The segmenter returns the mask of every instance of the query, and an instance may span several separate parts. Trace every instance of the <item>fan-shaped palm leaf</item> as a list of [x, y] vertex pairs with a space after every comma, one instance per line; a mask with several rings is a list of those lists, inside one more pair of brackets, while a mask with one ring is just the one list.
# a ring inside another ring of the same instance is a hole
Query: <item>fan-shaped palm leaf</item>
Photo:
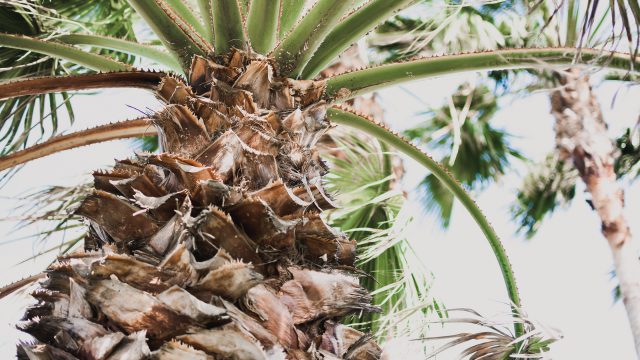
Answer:
[[527, 237], [531, 237], [535, 234], [545, 217], [549, 215], [559, 206], [568, 203], [575, 196], [575, 187], [579, 177], [577, 171], [568, 163], [559, 159], [557, 155], [553, 153], [546, 156], [544, 161], [533, 166], [525, 177], [522, 184], [517, 193], [517, 200], [511, 208], [512, 215], [519, 224], [519, 229], [525, 233]]
[[[490, 125], [490, 121], [498, 109], [497, 99], [486, 85], [476, 85], [462, 84], [450, 99], [449, 104], [433, 112], [424, 114], [430, 117], [422, 124], [405, 131], [405, 135], [414, 140], [418, 140], [431, 150], [443, 154], [441, 161], [456, 178], [467, 188], [481, 188], [497, 179], [506, 172], [511, 161], [522, 156], [509, 145], [509, 134]], [[452, 213], [453, 196], [430, 174], [420, 183], [425, 209], [437, 216], [442, 226], [447, 228]]]
[[[391, 164], [391, 155], [384, 146], [380, 146], [373, 140], [349, 134], [333, 135], [338, 152], [328, 158], [333, 171], [327, 178], [327, 189], [336, 194], [340, 207], [327, 213], [331, 224], [347, 232], [351, 238], [358, 240], [360, 245], [359, 268], [372, 276], [363, 278], [361, 283], [374, 294], [373, 302], [384, 310], [380, 313], [365, 314], [354, 319], [355, 325], [365, 331], [374, 333], [381, 339], [393, 335], [397, 330], [388, 326], [390, 320], [399, 315], [399, 311], [429, 302], [431, 306], [424, 306], [423, 316], [439, 304], [434, 300], [428, 298], [429, 280], [423, 267], [412, 254], [412, 250], [401, 230], [408, 226], [406, 216], [401, 214], [405, 198], [401, 192], [392, 188], [391, 184], [397, 182]], [[414, 331], [424, 332], [424, 319]]]

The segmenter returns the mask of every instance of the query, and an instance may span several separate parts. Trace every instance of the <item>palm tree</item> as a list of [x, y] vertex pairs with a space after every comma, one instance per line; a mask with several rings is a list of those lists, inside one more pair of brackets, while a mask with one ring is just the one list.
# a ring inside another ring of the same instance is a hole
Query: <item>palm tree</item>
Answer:
[[[348, 314], [379, 311], [371, 302], [372, 296], [357, 283], [355, 242], [326, 224], [321, 212], [334, 206], [321, 181], [328, 169], [317, 153], [316, 142], [332, 123], [354, 127], [410, 156], [435, 174], [474, 217], [497, 257], [515, 313], [521, 305], [513, 273], [497, 236], [471, 198], [435, 161], [394, 133], [340, 103], [377, 88], [415, 79], [461, 71], [539, 66], [540, 61], [561, 66], [572, 62], [576, 48], [529, 48], [427, 58], [353, 71], [324, 78], [315, 76], [349, 46], [398, 11], [413, 4], [413, 0], [372, 0], [357, 8], [355, 1], [317, 0], [303, 16], [304, 2], [288, 0], [272, 1], [198, 0], [198, 12], [180, 0], [95, 1], [89, 5], [72, 0], [56, 3], [18, 1], [2, 4], [3, 30], [0, 40], [7, 64], [0, 90], [8, 146], [0, 160], [0, 171], [13, 168], [28, 161], [66, 149], [119, 138], [138, 137], [158, 132], [163, 152], [118, 161], [111, 170], [94, 172], [94, 190], [79, 203], [74, 213], [84, 218], [88, 227], [83, 249], [63, 255], [46, 270], [46, 277], [32, 295], [39, 301], [27, 310], [20, 327], [38, 341], [18, 346], [20, 358], [205, 358], [259, 359], [280, 358], [301, 359], [316, 358], [375, 359], [381, 356], [380, 346], [369, 336], [339, 323]], [[35, 119], [44, 124], [44, 93], [53, 112], [57, 109], [54, 93], [103, 88], [138, 88], [153, 92], [165, 107], [149, 116], [55, 137], [16, 152], [28, 140]], [[134, 11], [156, 35], [145, 45], [132, 35], [109, 37], [98, 27], [82, 26], [87, 23], [103, 24], [119, 13], [126, 29]], [[582, 49], [582, 61], [624, 69], [638, 62], [626, 55]], [[541, 350], [524, 337], [524, 325], [514, 320], [512, 340], [501, 348], [502, 355]], [[159, 64], [162, 70], [142, 70], [131, 67], [127, 53]], [[17, 143], [13, 135], [23, 129]]]
[[[603, 234], [610, 246], [613, 256], [616, 274], [620, 281], [619, 293], [625, 305], [636, 347], [640, 355], [640, 266], [637, 246], [633, 242], [627, 221], [623, 214], [624, 192], [617, 179], [621, 172], [618, 150], [607, 134], [607, 126], [602, 116], [599, 103], [592, 91], [587, 74], [583, 69], [572, 67], [564, 70], [556, 70], [551, 77], [548, 72], [533, 72], [538, 78], [537, 88], [542, 84], [554, 88], [550, 96], [552, 112], [555, 119], [556, 149], [526, 177], [513, 210], [514, 217], [530, 237], [534, 234], [542, 219], [559, 204], [573, 198], [577, 178], [582, 179], [591, 198], [590, 204], [600, 217]], [[534, 43], [540, 46], [579, 46], [609, 41], [608, 33], [602, 36], [609, 9], [601, 16], [597, 4], [581, 8], [579, 1], [567, 1], [566, 13], [544, 1], [536, 3], [534, 15], [527, 22], [501, 12], [503, 4], [459, 9], [455, 10], [465, 14], [465, 24], [473, 24], [473, 37], [467, 33], [454, 35], [457, 17], [444, 27], [442, 20], [397, 19], [383, 28], [379, 49], [395, 58], [450, 47], [467, 51], [509, 47], [526, 43]], [[438, 112], [423, 126], [406, 132], [411, 138], [424, 139], [424, 133], [428, 135], [427, 143], [441, 146], [454, 144], [451, 158], [455, 159], [458, 149], [463, 152], [460, 161], [444, 161], [451, 171], [467, 186], [479, 187], [483, 180], [492, 180], [501, 174], [506, 161], [504, 154], [514, 154], [505, 141], [488, 132], [478, 138], [473, 127], [465, 128], [464, 118], [473, 121], [473, 114], [479, 110], [469, 107], [479, 102], [470, 93], [467, 104], [458, 92], [453, 97], [451, 109], [458, 109], [465, 114], [463, 121], [455, 118], [454, 112], [446, 107]], [[427, 195], [427, 209], [437, 213], [446, 227], [451, 214], [451, 198], [428, 176], [423, 182]], [[623, 168], [630, 169], [637, 161], [633, 149]], [[624, 7], [620, 7], [620, 19], [627, 25], [630, 21]], [[439, 130], [443, 137], [437, 142], [430, 135]], [[464, 148], [475, 149], [469, 152], [471, 159], [466, 159]], [[632, 35], [629, 26], [625, 26], [629, 42]], [[403, 36], [409, 29], [418, 35]], [[630, 4], [632, 11], [637, 11], [637, 4]], [[496, 156], [496, 149], [502, 149], [501, 156]], [[480, 147], [483, 143], [499, 145]], [[487, 172], [487, 168], [497, 170], [493, 173]], [[460, 142], [455, 145], [456, 135]], [[583, 35], [578, 31], [582, 25]], [[456, 128], [461, 135], [453, 133]], [[564, 21], [558, 19], [562, 14]]]

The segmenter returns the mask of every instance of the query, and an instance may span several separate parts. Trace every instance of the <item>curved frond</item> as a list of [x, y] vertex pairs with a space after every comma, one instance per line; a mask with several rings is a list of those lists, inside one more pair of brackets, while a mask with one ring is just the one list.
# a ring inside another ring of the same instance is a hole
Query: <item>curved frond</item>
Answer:
[[79, 147], [106, 141], [150, 135], [155, 135], [156, 131], [152, 124], [151, 120], [146, 118], [141, 118], [133, 120], [125, 121], [96, 127], [89, 129], [55, 137], [45, 142], [11, 154], [0, 157], [0, 171], [8, 169], [42, 157], [66, 150]]
[[80, 65], [89, 69], [100, 71], [122, 71], [131, 69], [131, 66], [119, 62], [99, 55], [87, 52], [69, 45], [53, 42], [55, 41], [47, 41], [25, 36], [0, 33], [0, 46], [34, 52], [64, 60]]
[[[415, 160], [434, 174], [463, 205], [481, 229], [491, 247], [500, 267], [509, 298], [516, 307], [520, 307], [520, 298], [512, 268], [505, 251], [496, 233], [474, 201], [450, 174], [434, 160], [422, 151], [410, 143], [383, 126], [363, 116], [335, 106], [327, 110], [327, 117], [333, 122], [358, 129], [376, 138]], [[517, 337], [523, 335], [522, 325], [515, 323], [514, 328]]]
[[577, 54], [580, 54], [580, 61], [585, 64], [604, 66], [609, 68], [627, 71], [632, 67], [637, 68], [640, 61], [636, 57], [632, 62], [628, 54], [610, 52], [591, 49], [561, 48], [525, 48], [499, 50], [421, 58], [408, 61], [377, 66], [349, 72], [329, 78], [326, 83], [325, 97], [332, 101], [343, 101], [373, 90], [406, 82], [426, 78], [470, 71], [482, 71], [506, 69], [535, 68], [542, 68], [554, 65], [570, 65], [574, 63]]
[[72, 45], [87, 45], [99, 48], [108, 49], [146, 58], [160, 64], [164, 65], [177, 72], [181, 72], [182, 70], [179, 60], [174, 55], [151, 46], [130, 41], [111, 37], [89, 34], [69, 34], [56, 37], [56, 40]]

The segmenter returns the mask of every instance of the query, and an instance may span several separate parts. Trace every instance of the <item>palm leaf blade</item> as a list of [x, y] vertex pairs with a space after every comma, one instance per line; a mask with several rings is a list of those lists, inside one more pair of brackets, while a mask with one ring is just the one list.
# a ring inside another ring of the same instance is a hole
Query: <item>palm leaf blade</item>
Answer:
[[101, 71], [121, 71], [130, 69], [130, 66], [98, 55], [86, 52], [71, 46], [53, 42], [41, 40], [25, 36], [6, 34], [0, 33], [0, 46], [9, 47], [27, 51], [31, 51], [66, 60], [91, 69]]
[[413, 4], [416, 0], [403, 0], [394, 2], [390, 2], [386, 0], [374, 0], [369, 2], [361, 8], [351, 14], [345, 19], [340, 22], [332, 29], [308, 63], [304, 68], [301, 77], [308, 79], [314, 77], [336, 57], [372, 29], [391, 15], [396, 12]]

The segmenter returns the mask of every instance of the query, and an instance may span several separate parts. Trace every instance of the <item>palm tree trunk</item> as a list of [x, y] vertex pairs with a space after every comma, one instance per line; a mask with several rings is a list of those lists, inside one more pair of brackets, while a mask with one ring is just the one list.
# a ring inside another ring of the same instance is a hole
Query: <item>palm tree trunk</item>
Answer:
[[18, 345], [18, 359], [221, 359], [252, 360], [285, 359], [305, 360], [316, 358], [358, 360], [378, 360], [382, 350], [370, 336], [339, 323], [347, 315], [380, 310], [371, 304], [372, 297], [360, 284], [354, 267], [356, 242], [327, 225], [320, 214], [333, 203], [323, 189], [322, 176], [328, 171], [316, 148], [317, 141], [329, 126], [317, 83], [275, 77], [271, 62], [236, 50], [228, 58], [208, 59], [195, 57], [188, 83], [169, 75], [153, 88], [166, 107], [152, 115], [164, 153], [138, 154], [130, 159], [117, 161], [111, 170], [94, 172], [94, 190], [82, 200], [74, 212], [89, 224], [83, 248], [59, 257], [33, 295], [39, 301], [28, 309], [18, 327], [33, 336], [37, 341]]
[[562, 159], [573, 161], [592, 198], [593, 207], [600, 218], [602, 226], [602, 232], [609, 244], [613, 257], [616, 274], [619, 280], [622, 297], [627, 313], [637, 352], [640, 358], [640, 261], [638, 261], [638, 248], [633, 239], [626, 219], [623, 212], [624, 204], [624, 191], [617, 182], [614, 165], [616, 150], [607, 134], [607, 124], [604, 122], [600, 106], [590, 86], [588, 77], [581, 74], [580, 70], [573, 68], [560, 75], [561, 87], [553, 92], [551, 96], [552, 113], [555, 117], [556, 144]]

